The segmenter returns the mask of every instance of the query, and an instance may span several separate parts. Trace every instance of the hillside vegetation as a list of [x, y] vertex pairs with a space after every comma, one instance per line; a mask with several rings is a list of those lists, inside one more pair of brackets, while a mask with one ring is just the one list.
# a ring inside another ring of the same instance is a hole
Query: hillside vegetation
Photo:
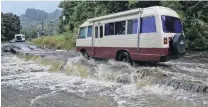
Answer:
[[43, 21], [43, 25], [44, 35], [54, 35], [58, 34], [59, 32], [58, 23], [59, 25], [59, 17], [61, 14], [61, 10], [56, 9], [54, 12], [50, 13], [48, 13], [42, 10], [34, 9], [27, 9], [25, 12], [25, 14], [23, 14], [20, 16], [21, 26], [22, 26], [21, 33], [25, 34], [26, 36], [26, 38], [33, 38], [37, 37], [38, 32], [41, 34], [39, 35], [43, 35], [42, 32], [42, 19]]
[[72, 35], [73, 35], [73, 34], [66, 32], [68, 33], [61, 34], [54, 36], [43, 36], [32, 40], [32, 43], [36, 45], [41, 46], [43, 48], [57, 49], [61, 49], [68, 50], [73, 49], [75, 46], [75, 40], [74, 36], [70, 36]]
[[[72, 32], [79, 27], [79, 25], [88, 19], [91, 18], [95, 17], [109, 14], [127, 10], [137, 8], [143, 8], [151, 6], [163, 6], [168, 7], [174, 10], [178, 13], [181, 18], [186, 39], [186, 45], [188, 50], [208, 50], [208, 30], [207, 32], [208, 26], [208, 2], [206, 1], [118, 1], [67, 1], [62, 1], [58, 7], [63, 8], [63, 15], [66, 16], [65, 25], [64, 27], [62, 24], [63, 23], [59, 23], [59, 28], [61, 32], [65, 32], [66, 28], [67, 28]], [[60, 22], [64, 22], [63, 21], [60, 17]]]

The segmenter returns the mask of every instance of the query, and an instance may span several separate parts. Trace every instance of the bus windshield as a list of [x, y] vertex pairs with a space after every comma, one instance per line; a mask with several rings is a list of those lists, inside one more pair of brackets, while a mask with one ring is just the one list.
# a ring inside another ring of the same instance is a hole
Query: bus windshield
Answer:
[[182, 33], [182, 26], [179, 18], [174, 17], [170, 16], [163, 16], [161, 17], [163, 30], [165, 33]]

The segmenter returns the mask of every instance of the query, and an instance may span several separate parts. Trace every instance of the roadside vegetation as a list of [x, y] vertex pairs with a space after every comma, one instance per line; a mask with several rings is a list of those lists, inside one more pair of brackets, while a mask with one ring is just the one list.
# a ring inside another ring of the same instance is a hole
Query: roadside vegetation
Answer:
[[79, 76], [83, 78], [87, 78], [89, 74], [89, 68], [86, 66], [78, 63], [72, 66], [71, 65], [67, 65], [67, 62], [66, 62], [62, 60], [52, 59], [46, 58], [39, 56], [38, 56], [31, 54], [27, 54], [20, 52], [16, 55], [20, 58], [26, 59], [24, 60], [27, 61], [34, 61], [42, 65], [47, 66], [50, 68], [49, 71], [53, 72], [66, 71], [63, 73], [66, 73], [68, 75], [74, 75]]
[[5, 44], [9, 42], [7, 41], [1, 41], [1, 44]]
[[72, 35], [74, 34], [67, 32], [66, 33], [53, 36], [42, 36], [38, 38], [34, 39], [31, 41], [33, 45], [34, 44], [40, 46], [43, 48], [57, 49], [61, 49], [68, 50], [73, 49], [75, 46], [75, 36]]

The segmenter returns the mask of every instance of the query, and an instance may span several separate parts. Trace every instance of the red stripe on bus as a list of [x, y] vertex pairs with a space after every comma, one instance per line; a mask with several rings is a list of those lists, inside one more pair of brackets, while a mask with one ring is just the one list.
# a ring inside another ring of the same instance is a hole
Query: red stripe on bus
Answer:
[[103, 58], [112, 59], [116, 59], [116, 53], [119, 51], [123, 51], [121, 50], [127, 51], [130, 55], [132, 59], [132, 60], [139, 61], [160, 61], [161, 56], [167, 56], [168, 54], [168, 48], [139, 48], [137, 51], [137, 48], [120, 47], [92, 47], [94, 48], [90, 47], [86, 47], [78, 46], [80, 47], [76, 47], [76, 51], [80, 52], [82, 48], [83, 49], [86, 49], [89, 55], [89, 56]]

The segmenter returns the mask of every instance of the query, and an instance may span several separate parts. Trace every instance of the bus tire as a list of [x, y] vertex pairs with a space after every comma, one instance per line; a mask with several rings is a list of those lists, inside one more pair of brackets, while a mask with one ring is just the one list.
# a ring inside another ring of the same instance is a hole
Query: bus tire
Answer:
[[84, 51], [81, 52], [81, 53], [84, 58], [88, 59], [89, 57], [89, 56], [86, 50]]
[[130, 55], [129, 56], [128, 52], [121, 52], [119, 55], [117, 60], [120, 61], [121, 61], [132, 64], [132, 61]]

